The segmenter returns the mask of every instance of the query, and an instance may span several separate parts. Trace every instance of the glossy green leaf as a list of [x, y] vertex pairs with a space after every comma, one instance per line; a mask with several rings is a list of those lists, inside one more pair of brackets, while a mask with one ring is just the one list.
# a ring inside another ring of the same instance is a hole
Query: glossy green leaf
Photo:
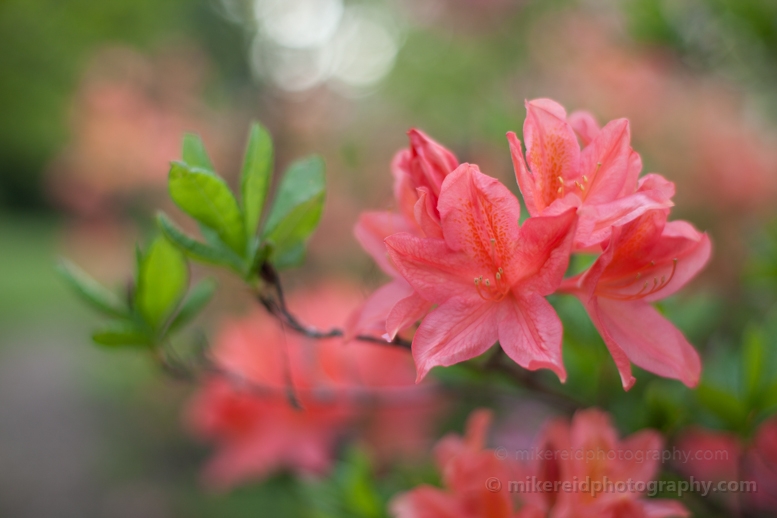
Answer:
[[197, 316], [197, 315], [208, 303], [211, 299], [216, 289], [216, 283], [210, 279], [205, 279], [196, 285], [190, 292], [188, 296], [181, 305], [180, 309], [168, 328], [170, 332], [177, 330], [184, 326]]
[[161, 236], [153, 242], [147, 253], [143, 255], [140, 265], [135, 298], [135, 307], [140, 314], [151, 327], [156, 329], [160, 328], [177, 307], [187, 287], [189, 275], [186, 260], [182, 252], [165, 238]]
[[274, 249], [269, 261], [274, 262], [281, 257], [285, 267], [297, 264], [289, 261], [288, 257], [294, 257], [298, 260], [305, 256], [298, 251], [316, 228], [322, 213], [326, 190], [323, 160], [319, 157], [312, 157], [298, 161], [291, 165], [284, 175], [263, 232], [263, 238], [272, 243]]
[[228, 266], [233, 269], [238, 273], [242, 275], [244, 266], [241, 260], [237, 257], [235, 253], [228, 249], [216, 249], [206, 244], [200, 242], [188, 235], [176, 225], [170, 219], [166, 214], [160, 212], [157, 216], [158, 225], [163, 234], [189, 257], [194, 260], [210, 264]]
[[215, 171], [214, 167], [209, 157], [201, 139], [198, 135], [192, 134], [186, 134], [184, 137], [182, 155], [183, 161], [190, 166], [196, 167], [210, 171]]
[[91, 335], [94, 342], [100, 345], [112, 347], [119, 346], [150, 346], [151, 342], [147, 334], [130, 322], [118, 322], [100, 329], [96, 331]]
[[62, 259], [57, 268], [62, 277], [84, 301], [97, 310], [111, 316], [120, 317], [127, 317], [129, 314], [129, 308], [112, 292], [103, 286], [70, 261]]
[[181, 209], [202, 224], [216, 231], [222, 241], [241, 257], [245, 257], [246, 249], [246, 239], [242, 214], [235, 199], [226, 183], [214, 173], [204, 169], [190, 166], [180, 162], [174, 162], [169, 173], [169, 190], [172, 199]]
[[255, 235], [258, 227], [272, 175], [273, 159], [273, 145], [270, 135], [262, 125], [254, 123], [251, 129], [245, 153], [241, 174], [241, 187], [242, 203], [246, 232], [249, 239]]

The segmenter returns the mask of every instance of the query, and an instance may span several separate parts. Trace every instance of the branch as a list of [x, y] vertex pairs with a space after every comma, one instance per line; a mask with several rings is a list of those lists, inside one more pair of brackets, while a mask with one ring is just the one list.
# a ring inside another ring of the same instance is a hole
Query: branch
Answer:
[[[279, 276], [270, 263], [263, 263], [260, 269], [260, 275], [262, 279], [275, 293], [274, 297], [270, 294], [260, 292], [256, 294], [257, 299], [265, 308], [271, 314], [291, 329], [307, 337], [314, 339], [325, 339], [345, 336], [344, 330], [337, 328], [326, 330], [320, 330], [312, 326], [305, 325], [291, 313], [286, 304], [286, 300]], [[393, 340], [389, 341], [379, 337], [361, 334], [353, 337], [353, 340], [384, 345], [392, 345], [407, 349], [411, 349], [411, 342], [397, 336]]]

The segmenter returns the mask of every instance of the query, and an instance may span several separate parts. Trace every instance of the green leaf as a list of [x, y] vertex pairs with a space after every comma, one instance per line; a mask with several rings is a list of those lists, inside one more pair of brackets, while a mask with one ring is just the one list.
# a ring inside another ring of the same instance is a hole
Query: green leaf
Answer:
[[213, 172], [215, 171], [214, 167], [208, 155], [201, 138], [197, 135], [191, 133], [184, 135], [182, 156], [185, 163], [193, 167], [197, 167], [203, 169]]
[[241, 193], [246, 232], [249, 239], [253, 237], [256, 233], [261, 216], [272, 174], [273, 158], [273, 145], [270, 135], [262, 125], [254, 123], [251, 129], [245, 153], [241, 174]]
[[698, 399], [702, 406], [703, 406], [731, 427], [738, 430], [746, 421], [747, 413], [741, 402], [733, 395], [716, 387], [703, 383], [698, 386], [696, 393]]
[[74, 290], [83, 300], [97, 310], [114, 317], [128, 317], [129, 313], [129, 308], [112, 292], [104, 287], [74, 264], [66, 259], [62, 259], [57, 268], [62, 277]]
[[758, 395], [758, 390], [761, 384], [765, 360], [765, 339], [763, 330], [753, 325], [749, 325], [745, 330], [743, 338], [742, 357], [742, 378], [743, 376], [745, 395], [751, 403]]
[[92, 338], [95, 343], [105, 346], [148, 346], [152, 344], [146, 333], [130, 322], [118, 322], [95, 331], [92, 335]]
[[210, 279], [205, 279], [199, 283], [190, 291], [189, 295], [183, 302], [179, 311], [171, 323], [168, 329], [171, 332], [181, 328], [191, 321], [207, 304], [211, 300], [216, 288], [216, 283]]
[[142, 318], [154, 329], [159, 329], [173, 312], [182, 298], [188, 283], [188, 267], [183, 253], [161, 235], [154, 242], [146, 254], [142, 257], [140, 265], [135, 298], [135, 305]]
[[299, 260], [305, 255], [299, 253], [299, 247], [305, 243], [318, 224], [322, 213], [326, 189], [323, 160], [319, 157], [311, 157], [293, 163], [284, 175], [263, 232], [263, 238], [273, 244], [273, 252], [269, 260], [275, 264], [276, 259], [282, 258], [285, 266], [290, 266], [297, 263], [289, 262], [288, 258], [293, 257]]
[[170, 220], [166, 214], [160, 212], [157, 216], [158, 225], [163, 234], [189, 257], [198, 261], [210, 264], [228, 266], [233, 269], [239, 274], [243, 274], [244, 266], [241, 260], [228, 248], [220, 249], [216, 249], [206, 244], [200, 242], [188, 235]]
[[169, 191], [174, 202], [185, 212], [202, 224], [215, 230], [222, 241], [241, 257], [246, 255], [246, 239], [242, 214], [235, 199], [224, 180], [213, 173], [202, 168], [192, 167], [180, 162], [173, 162], [169, 175]]

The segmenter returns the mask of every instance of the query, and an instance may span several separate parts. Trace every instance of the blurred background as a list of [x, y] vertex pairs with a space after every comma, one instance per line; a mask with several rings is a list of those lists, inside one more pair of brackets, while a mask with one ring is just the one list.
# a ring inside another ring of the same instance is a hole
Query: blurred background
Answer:
[[[267, 125], [277, 145], [276, 171], [303, 154], [317, 152], [326, 158], [329, 190], [323, 221], [311, 244], [307, 266], [287, 276], [291, 287], [322, 277], [345, 277], [364, 286], [364, 294], [382, 282], [378, 271], [352, 238], [352, 226], [361, 210], [390, 208], [392, 179], [388, 168], [394, 152], [407, 145], [406, 130], [417, 126], [517, 192], [504, 132], [522, 129], [525, 99], [550, 96], [571, 110], [588, 109], [602, 122], [622, 116], [631, 119], [634, 144], [649, 171], [660, 172], [678, 185], [674, 218], [687, 219], [713, 236], [713, 260], [694, 287], [666, 303], [671, 315], [705, 356], [705, 378], [721, 390], [736, 393], [735, 365], [743, 330], [758, 328], [768, 341], [777, 327], [777, 205], [777, 3], [772, 0], [312, 0], [68, 0], [3, 0], [0, 4], [0, 515], [18, 517], [339, 516], [322, 508], [318, 494], [282, 475], [222, 495], [201, 490], [197, 476], [208, 449], [187, 436], [179, 415], [192, 387], [164, 377], [149, 360], [131, 351], [107, 352], [91, 345], [87, 336], [96, 318], [80, 307], [53, 270], [58, 256], [68, 256], [98, 279], [120, 287], [131, 274], [134, 242], [149, 242], [157, 208], [173, 211], [165, 191], [169, 160], [178, 159], [183, 132], [200, 133], [219, 172], [235, 184], [250, 119]], [[576, 387], [593, 402], [615, 408], [623, 430], [652, 424], [667, 431], [704, 404], [673, 383], [643, 375], [633, 393]], [[564, 350], [571, 369], [607, 359], [606, 351], [575, 303], [559, 300], [556, 306], [579, 330]], [[227, 277], [202, 326], [211, 332], [225, 315], [248, 311], [249, 301], [233, 294], [240, 287]], [[723, 429], [740, 426], [714, 410], [695, 419]], [[502, 405], [504, 426], [544, 414], [541, 408], [511, 419], [511, 404]], [[439, 430], [460, 424], [473, 400], [438, 425]], [[627, 398], [645, 398], [652, 407], [637, 414]], [[618, 381], [611, 364], [608, 379]]]

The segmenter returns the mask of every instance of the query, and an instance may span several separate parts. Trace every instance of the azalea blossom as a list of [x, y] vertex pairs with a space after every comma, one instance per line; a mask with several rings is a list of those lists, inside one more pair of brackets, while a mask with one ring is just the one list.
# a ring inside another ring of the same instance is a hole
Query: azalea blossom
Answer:
[[[684, 505], [672, 500], [646, 499], [644, 493], [634, 489], [656, 479], [663, 442], [660, 434], [651, 430], [640, 431], [621, 441], [607, 413], [594, 409], [577, 411], [571, 422], [562, 419], [551, 421], [544, 429], [535, 447], [539, 451], [551, 453], [526, 464], [519, 464], [502, 453], [485, 448], [485, 439], [491, 419], [490, 411], [478, 410], [469, 417], [465, 438], [450, 434], [443, 438], [435, 448], [435, 459], [442, 476], [443, 489], [424, 485], [395, 497], [389, 506], [396, 518], [661, 518], [677, 518], [690, 516]], [[511, 490], [508, 484], [524, 482], [523, 489]], [[624, 485], [624, 491], [609, 490], [608, 485]], [[631, 458], [610, 453], [631, 451]], [[601, 487], [599, 491], [592, 491], [590, 487]], [[541, 487], [540, 491], [528, 488]]]
[[443, 181], [458, 165], [458, 160], [453, 153], [418, 129], [411, 129], [408, 133], [411, 146], [398, 152], [393, 159], [391, 170], [394, 177], [394, 196], [400, 212], [366, 212], [361, 215], [353, 232], [362, 247], [373, 259], [383, 272], [392, 277], [392, 281], [377, 290], [354, 312], [346, 325], [346, 336], [350, 338], [360, 333], [377, 334], [391, 340], [401, 331], [413, 325], [429, 311], [432, 305], [412, 289], [396, 270], [388, 259], [384, 238], [399, 232], [407, 232], [420, 236], [442, 237], [437, 203]]
[[[526, 144], [526, 160], [518, 137], [512, 131], [507, 134], [518, 184], [529, 212], [533, 216], [558, 214], [572, 207], [578, 208], [580, 217], [575, 238], [575, 249], [583, 249], [599, 244], [608, 237], [611, 227], [627, 223], [649, 210], [672, 207], [672, 202], [662, 189], [637, 189], [637, 181], [642, 168], [641, 157], [630, 147], [630, 127], [627, 119], [619, 119], [612, 121], [600, 129], [591, 115], [580, 111], [568, 120], [566, 112], [560, 104], [548, 99], [537, 99], [526, 103], [527, 113], [523, 131]], [[585, 147], [581, 151], [575, 129]]]
[[[667, 222], [668, 210], [652, 210], [623, 226], [613, 228], [611, 237], [604, 251], [587, 271], [563, 282], [562, 290], [576, 295], [582, 302], [613, 357], [620, 373], [624, 388], [629, 389], [636, 380], [631, 373], [631, 362], [644, 369], [664, 377], [675, 378], [692, 387], [698, 383], [701, 367], [699, 356], [693, 347], [676, 327], [649, 304], [675, 293], [688, 282], [704, 267], [710, 256], [711, 246], [708, 236], [695, 230], [689, 223], [682, 221]], [[663, 179], [650, 175], [641, 181], [640, 188], [645, 190], [670, 189]]]
[[410, 147], [397, 153], [392, 162], [392, 173], [394, 177], [394, 194], [401, 213], [411, 222], [416, 222], [429, 237], [440, 237], [439, 218], [437, 203], [444, 179], [460, 164], [453, 153], [418, 129], [409, 130]]
[[757, 427], [751, 441], [747, 442], [731, 432], [705, 429], [697, 426], [691, 427], [683, 431], [674, 445], [683, 454], [676, 467], [679, 471], [698, 480], [707, 480], [715, 484], [726, 483], [734, 481], [752, 483], [755, 491], [733, 492], [718, 492], [717, 497], [736, 513], [761, 510], [766, 511], [777, 508], [777, 417], [771, 417]]
[[370, 334], [384, 337], [391, 341], [399, 332], [413, 325], [427, 313], [431, 307], [431, 303], [422, 298], [399, 273], [390, 262], [384, 240], [388, 236], [401, 232], [417, 233], [417, 228], [402, 215], [389, 212], [365, 212], [360, 217], [355, 229], [355, 235], [362, 247], [373, 259], [383, 272], [393, 280], [377, 289], [353, 312], [346, 323], [346, 338], [350, 339], [359, 334]]
[[444, 489], [423, 485], [396, 497], [390, 503], [390, 510], [396, 518], [512, 518], [516, 516], [510, 492], [504, 490], [492, 491], [486, 485], [487, 480], [507, 481], [513, 478], [509, 463], [498, 459], [493, 450], [485, 449], [485, 440], [492, 416], [489, 411], [480, 409], [469, 417], [464, 438], [452, 433], [440, 440], [434, 450], [436, 463], [442, 475]]
[[[640, 431], [621, 441], [606, 412], [595, 409], [577, 411], [570, 423], [564, 420], [553, 421], [545, 428], [537, 448], [542, 451], [576, 453], [572, 455], [546, 455], [528, 467], [524, 480], [535, 477], [544, 484], [548, 481], [553, 488], [573, 487], [587, 481], [589, 490], [568, 491], [555, 489], [551, 491], [536, 492], [528, 491], [523, 494], [525, 505], [522, 509], [522, 517], [580, 518], [629, 518], [634, 517], [657, 518], [685, 517], [690, 515], [681, 503], [671, 500], [645, 499], [644, 494], [632, 489], [640, 485], [644, 487], [656, 477], [661, 456], [652, 454], [662, 450], [662, 439], [659, 433], [651, 430]], [[633, 488], [625, 491], [603, 491], [607, 484], [625, 483], [630, 480]], [[627, 451], [633, 454], [628, 458], [624, 455], [611, 455], [611, 453]], [[598, 484], [603, 490], [595, 493], [589, 489]]]
[[438, 307], [426, 316], [414, 336], [412, 348], [420, 381], [433, 366], [450, 365], [480, 355], [498, 341], [506, 353], [521, 366], [529, 369], [550, 368], [564, 381], [566, 374], [561, 357], [562, 326], [558, 316], [544, 297], [554, 292], [559, 285], [567, 266], [574, 233], [576, 215], [574, 208], [555, 216], [530, 218], [519, 227], [520, 204], [507, 188], [495, 179], [484, 175], [475, 165], [463, 164], [443, 180], [438, 202], [443, 238], [419, 237], [410, 233], [398, 233], [386, 238], [389, 254], [394, 265], [415, 291]]
[[[330, 467], [337, 441], [353, 434], [358, 425], [370, 447], [382, 457], [417, 453], [424, 448], [440, 400], [428, 388], [416, 386], [412, 360], [404, 350], [363, 343], [344, 343], [342, 339], [311, 340], [294, 333], [287, 333], [275, 319], [259, 310], [247, 318], [228, 323], [215, 341], [214, 360], [230, 377], [216, 376], [206, 382], [189, 405], [187, 420], [195, 434], [216, 444], [216, 452], [205, 468], [204, 479], [209, 486], [224, 490], [248, 479], [260, 479], [277, 470], [286, 468], [305, 473], [322, 473]], [[290, 296], [289, 303], [293, 311], [307, 322], [323, 327], [343, 321], [357, 299], [355, 290], [333, 285]]]

